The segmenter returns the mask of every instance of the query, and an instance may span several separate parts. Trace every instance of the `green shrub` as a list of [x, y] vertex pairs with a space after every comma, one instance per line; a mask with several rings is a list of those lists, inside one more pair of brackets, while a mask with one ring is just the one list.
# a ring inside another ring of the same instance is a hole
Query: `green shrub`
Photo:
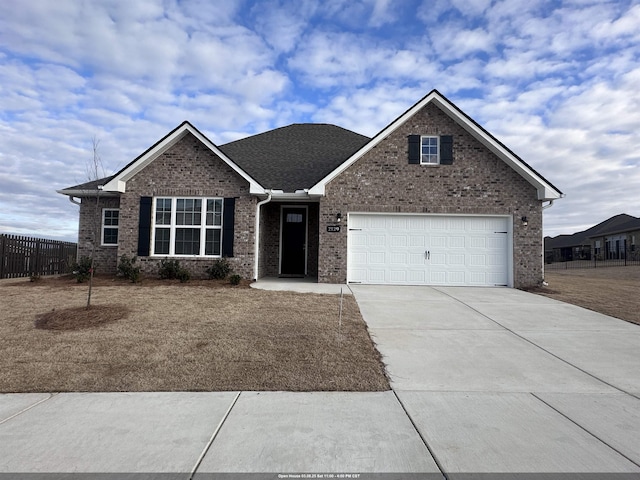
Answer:
[[187, 269], [183, 268], [180, 268], [177, 274], [177, 277], [181, 283], [185, 283], [189, 281], [190, 279], [190, 273]]
[[178, 278], [178, 274], [181, 269], [180, 265], [178, 260], [163, 259], [160, 263], [159, 270], [159, 275], [161, 279], [174, 279]]
[[237, 274], [234, 274], [229, 277], [229, 280], [232, 285], [239, 285], [240, 281], [241, 283], [242, 278], [241, 276]]
[[176, 259], [171, 260], [169, 259], [162, 259], [159, 268], [159, 275], [161, 279], [179, 279], [182, 284], [190, 280], [190, 272], [185, 268], [181, 267], [179, 261]]
[[[76, 279], [78, 283], [82, 283], [89, 279], [91, 275], [92, 261], [91, 257], [83, 256], [73, 265], [72, 272]], [[94, 275], [95, 273], [95, 267], [94, 269]]]
[[122, 255], [119, 262], [118, 267], [118, 274], [123, 277], [130, 280], [132, 283], [136, 283], [140, 280], [141, 274], [141, 269], [139, 266], [135, 266], [137, 259], [136, 255], [130, 258], [126, 255]]
[[217, 279], [219, 280], [224, 279], [231, 273], [232, 269], [229, 263], [226, 259], [220, 259], [216, 260], [212, 266], [206, 269], [210, 279]]

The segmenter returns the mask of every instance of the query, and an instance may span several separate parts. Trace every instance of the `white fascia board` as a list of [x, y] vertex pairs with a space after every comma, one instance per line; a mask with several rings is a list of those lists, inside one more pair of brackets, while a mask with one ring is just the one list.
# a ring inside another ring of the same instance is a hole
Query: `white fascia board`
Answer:
[[312, 195], [308, 192], [301, 191], [293, 193], [280, 191], [272, 191], [272, 201], [281, 201], [304, 202], [313, 202], [318, 201], [319, 197], [318, 195]]
[[99, 196], [104, 197], [118, 197], [118, 192], [99, 190], [82, 189], [74, 190], [62, 190], [56, 190], [56, 193], [73, 197], [93, 197], [97, 196], [97, 192], [99, 192]]
[[451, 118], [465, 129], [470, 134], [518, 173], [533, 186], [537, 189], [538, 199], [543, 201], [559, 199], [563, 196], [551, 185], [532, 169], [518, 158], [511, 152], [489, 135], [468, 117], [442, 100], [440, 96], [434, 96], [433, 102]]
[[453, 120], [460, 125], [470, 134], [522, 176], [533, 186], [537, 189], [539, 200], [551, 200], [561, 198], [562, 194], [494, 139], [490, 136], [474, 122], [455, 108], [436, 91], [432, 91], [395, 121], [380, 132], [368, 143], [338, 167], [309, 190], [310, 194], [325, 195], [325, 186], [336, 177], [373, 148], [396, 129], [428, 104], [432, 102], [444, 112]]
[[156, 145], [131, 165], [120, 173], [104, 186], [104, 190], [122, 193], [126, 192], [126, 182], [133, 177], [153, 161], [160, 155], [180, 140], [187, 132], [193, 135], [237, 173], [250, 184], [250, 194], [262, 194], [265, 190], [260, 184], [251, 177], [228, 157], [213, 143], [190, 124], [186, 122], [168, 137]]

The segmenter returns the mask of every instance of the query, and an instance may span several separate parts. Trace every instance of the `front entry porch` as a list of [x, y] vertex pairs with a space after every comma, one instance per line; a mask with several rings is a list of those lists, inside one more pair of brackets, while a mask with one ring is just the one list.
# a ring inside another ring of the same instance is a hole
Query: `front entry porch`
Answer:
[[274, 291], [291, 291], [301, 293], [311, 293], [341, 295], [351, 295], [352, 291], [347, 284], [339, 284], [317, 283], [317, 277], [292, 278], [272, 277], [263, 277], [249, 285], [253, 288]]
[[316, 283], [318, 273], [319, 207], [318, 203], [297, 203], [271, 202], [262, 206], [260, 225], [260, 231], [259, 280], [264, 277], [313, 279]]

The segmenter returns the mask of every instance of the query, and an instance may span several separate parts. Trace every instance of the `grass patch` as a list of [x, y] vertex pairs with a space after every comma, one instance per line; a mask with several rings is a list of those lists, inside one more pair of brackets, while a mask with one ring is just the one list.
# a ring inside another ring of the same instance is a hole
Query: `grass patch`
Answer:
[[530, 291], [542, 295], [579, 306], [634, 323], [640, 324], [640, 311], [638, 304], [637, 296], [640, 289], [640, 266], [622, 266], [614, 267], [556, 270], [547, 270], [544, 277], [549, 287], [540, 287]]
[[36, 282], [0, 282], [0, 296], [4, 299], [0, 316], [0, 371], [0, 392], [97, 391], [219, 391], [242, 390], [329, 391], [378, 391], [390, 389], [383, 365], [353, 297], [344, 296], [342, 327], [338, 328], [339, 296], [264, 291], [205, 281], [187, 284], [154, 282], [135, 284], [103, 278], [95, 283], [91, 310], [85, 310], [86, 286], [75, 287], [75, 280], [58, 278]]

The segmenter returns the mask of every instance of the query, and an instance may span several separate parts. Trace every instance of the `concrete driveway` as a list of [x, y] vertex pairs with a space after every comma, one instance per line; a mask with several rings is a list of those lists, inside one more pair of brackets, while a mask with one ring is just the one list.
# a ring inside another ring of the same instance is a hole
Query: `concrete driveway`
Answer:
[[448, 474], [506, 472], [608, 472], [640, 472], [640, 327], [584, 309], [513, 289], [498, 288], [351, 286], [357, 301], [390, 374], [393, 389], [442, 471]]
[[[392, 392], [205, 392], [0, 394], [0, 479], [121, 478], [240, 479], [277, 478], [440, 479], [610, 479], [640, 479], [640, 327], [562, 303], [511, 289], [353, 286], [353, 292], [391, 375]], [[524, 472], [545, 474], [520, 477]]]

